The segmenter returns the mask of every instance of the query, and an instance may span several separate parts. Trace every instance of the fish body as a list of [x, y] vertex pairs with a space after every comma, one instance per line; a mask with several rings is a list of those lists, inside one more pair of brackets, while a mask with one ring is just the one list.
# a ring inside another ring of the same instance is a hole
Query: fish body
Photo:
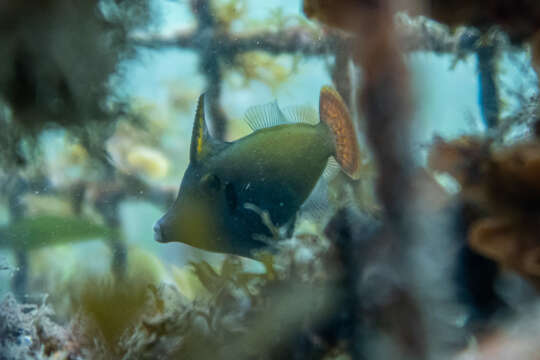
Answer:
[[[288, 224], [308, 197], [322, 174], [330, 157], [334, 156], [345, 164], [345, 160], [349, 160], [349, 171], [352, 176], [358, 168], [358, 150], [354, 133], [344, 134], [349, 138], [336, 140], [339, 135], [334, 127], [341, 131], [348, 126], [353, 129], [345, 105], [334, 90], [323, 88], [320, 99], [327, 99], [331, 104], [321, 103], [322, 120], [318, 124], [289, 121], [275, 103], [251, 112], [251, 124], [255, 131], [249, 135], [233, 142], [218, 141], [210, 136], [204, 120], [204, 96], [200, 97], [193, 133], [190, 156], [190, 163], [184, 175], [177, 199], [171, 208], [156, 224], [154, 228], [156, 239], [161, 242], [178, 241], [206, 250], [250, 256], [251, 252], [266, 245], [258, 235], [271, 236], [268, 226], [264, 223], [258, 210], [266, 212], [274, 225], [279, 227]], [[338, 115], [345, 118], [334, 120], [350, 124], [332, 124], [330, 117]], [[348, 141], [352, 150], [342, 146]], [[345, 159], [353, 155], [357, 159]]]

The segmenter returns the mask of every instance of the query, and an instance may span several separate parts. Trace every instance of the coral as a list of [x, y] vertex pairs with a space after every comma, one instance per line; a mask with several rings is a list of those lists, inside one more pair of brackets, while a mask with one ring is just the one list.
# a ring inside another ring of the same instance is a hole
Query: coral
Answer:
[[[7, 317], [0, 327], [5, 334], [9, 333], [9, 349], [30, 358], [44, 356], [77, 356], [82, 359], [125, 359], [226, 358], [242, 358], [269, 353], [271, 357], [308, 351], [312, 347], [323, 353], [336, 353], [333, 347], [320, 347], [311, 337], [318, 323], [330, 314], [333, 304], [330, 283], [337, 273], [333, 271], [332, 257], [328, 242], [315, 227], [303, 225], [290, 241], [285, 241], [275, 253], [259, 254], [266, 268], [264, 272], [251, 272], [238, 257], [227, 257], [220, 266], [214, 267], [205, 262], [192, 263], [188, 268], [179, 270], [197, 282], [197, 289], [189, 298], [184, 295], [186, 282], [181, 280], [177, 286], [164, 281], [165, 270], [158, 260], [140, 251], [132, 250], [128, 259], [128, 269], [123, 277], [75, 275], [66, 289], [72, 293], [72, 311], [76, 313], [64, 329], [50, 322], [45, 307], [18, 305], [12, 296], [5, 299], [0, 316]], [[290, 341], [288, 334], [292, 335], [299, 331], [307, 333], [301, 335], [308, 343], [307, 348]], [[28, 339], [32, 339], [23, 348], [10, 348], [20, 340]]]
[[226, 31], [230, 30], [232, 24], [239, 20], [243, 18], [245, 14], [247, 9], [247, 5], [245, 0], [230, 0], [226, 1], [214, 2], [214, 7], [213, 11], [214, 15], [217, 19], [218, 26]]
[[428, 162], [430, 167], [435, 170], [449, 173], [457, 180], [461, 187], [460, 196], [463, 202], [475, 208], [473, 220], [468, 232], [469, 245], [475, 251], [495, 261], [505, 268], [509, 268], [519, 272], [534, 283], [539, 284], [540, 277], [539, 264], [540, 243], [537, 239], [539, 224], [536, 213], [540, 200], [539, 175], [540, 145], [537, 140], [519, 142], [506, 146], [495, 146], [487, 139], [467, 137], [447, 142], [438, 139], [431, 151]]
[[447, 142], [437, 138], [427, 161], [431, 169], [449, 173], [458, 181], [462, 188], [461, 193], [466, 200], [484, 208], [507, 212], [521, 209], [525, 211], [534, 209], [540, 199], [540, 190], [538, 186], [540, 150], [540, 146], [537, 141], [516, 143], [508, 146], [498, 147], [493, 145], [489, 139], [466, 137]]
[[118, 169], [123, 172], [136, 174], [142, 178], [158, 179], [166, 176], [169, 170], [170, 164], [168, 160], [161, 151], [154, 148], [142, 145], [137, 145], [132, 139], [115, 137], [111, 139], [108, 144], [109, 153]]
[[72, 308], [78, 313], [64, 329], [50, 321], [45, 307], [18, 305], [12, 296], [7, 297], [0, 310], [1, 334], [6, 334], [1, 354], [15, 354], [5, 359], [32, 358], [46, 358], [56, 356], [101, 359], [124, 358], [150, 359], [199, 358], [234, 358], [257, 355], [267, 351], [271, 354], [290, 354], [298, 351], [294, 342], [289, 343], [287, 334], [292, 334], [306, 326], [310, 328], [330, 312], [331, 298], [325, 284], [334, 276], [329, 263], [328, 243], [315, 228], [304, 225], [294, 238], [283, 243], [276, 254], [260, 254], [268, 271], [255, 273], [248, 271], [238, 257], [228, 257], [217, 269], [204, 262], [192, 263], [190, 271], [200, 287], [190, 299], [183, 295], [185, 283], [179, 283], [180, 288], [161, 281], [163, 270], [159, 263], [143, 254], [131, 251], [128, 270], [124, 278], [75, 277], [77, 281], [67, 291], [75, 291]]
[[470, 245], [472, 249], [489, 258], [492, 259], [504, 267], [512, 269], [522, 274], [540, 288], [540, 242], [536, 239], [540, 226], [537, 219], [533, 218], [532, 219], [499, 215], [481, 219], [474, 223], [470, 231], [469, 238]]
[[327, 281], [335, 275], [332, 272], [332, 268], [328, 262], [330, 258], [331, 245], [329, 241], [326, 237], [321, 235], [322, 228], [316, 226], [311, 220], [301, 220], [296, 224], [292, 237], [281, 241], [276, 244], [276, 247], [279, 252], [279, 256], [271, 256], [267, 253], [262, 253], [258, 256], [266, 266], [267, 273], [272, 276], [284, 280], [298, 277], [302, 282], [309, 283], [313, 282], [320, 283]]
[[537, 31], [540, 17], [540, 7], [535, 0], [522, 0], [510, 4], [504, 0], [494, 0], [454, 1], [450, 2], [442, 0], [429, 0], [422, 8], [413, 2], [372, 1], [360, 1], [342, 0], [338, 1], [318, 0], [305, 0], [304, 5], [304, 11], [308, 17], [315, 18], [324, 23], [336, 27], [346, 27], [352, 13], [390, 4], [394, 11], [403, 11], [412, 14], [423, 14], [441, 23], [456, 27], [460, 25], [473, 26], [481, 28], [486, 28], [497, 25], [505, 31], [517, 42], [529, 37]]
[[152, 313], [146, 314], [133, 330], [122, 337], [119, 346], [125, 354], [125, 358], [152, 359], [175, 359], [174, 355], [179, 353], [180, 349], [186, 345], [186, 335], [192, 335], [192, 341], [202, 341], [208, 329], [205, 325], [205, 319], [201, 316], [197, 316], [192, 306], [174, 286], [163, 284], [152, 290], [153, 298], [151, 308], [158, 309]]
[[234, 67], [230, 70], [237, 70], [242, 76], [244, 83], [244, 85], [253, 80], [257, 80], [266, 84], [274, 90], [281, 84], [285, 82], [289, 77], [295, 73], [298, 66], [299, 58], [295, 57], [289, 62], [284, 64], [284, 60], [259, 51], [253, 51], [244, 53], [237, 56], [234, 61]]
[[56, 358], [67, 351], [67, 345], [69, 336], [67, 331], [63, 328], [51, 321], [49, 317], [52, 313], [50, 308], [45, 305], [38, 306], [32, 305], [19, 304], [11, 294], [6, 294], [0, 304], [0, 359], [5, 360], [32, 359], [51, 359]]
[[537, 31], [540, 18], [540, 7], [537, 1], [531, 0], [521, 0], [510, 4], [503, 0], [498, 0], [454, 1], [450, 2], [442, 0], [431, 0], [428, 7], [430, 16], [436, 20], [453, 26], [462, 25], [470, 25], [482, 27], [486, 27], [497, 25], [509, 33], [512, 38], [518, 41], [528, 38]]
[[140, 146], [133, 148], [127, 157], [127, 162], [130, 167], [152, 178], [162, 178], [167, 175], [170, 166], [168, 161], [160, 151], [147, 147]]

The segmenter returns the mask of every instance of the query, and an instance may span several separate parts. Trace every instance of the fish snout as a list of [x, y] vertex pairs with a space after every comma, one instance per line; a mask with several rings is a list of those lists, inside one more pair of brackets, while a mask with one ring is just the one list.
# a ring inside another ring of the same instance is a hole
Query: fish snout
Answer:
[[156, 222], [153, 227], [155, 241], [162, 243], [166, 243], [167, 242], [165, 236], [163, 226], [163, 218], [162, 218], [157, 221]]

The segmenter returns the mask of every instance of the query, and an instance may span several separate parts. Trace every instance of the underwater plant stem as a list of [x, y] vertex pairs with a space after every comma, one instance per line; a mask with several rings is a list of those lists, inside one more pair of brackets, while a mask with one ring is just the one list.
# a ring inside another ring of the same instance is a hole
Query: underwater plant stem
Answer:
[[119, 233], [114, 239], [111, 239], [111, 247], [113, 255], [111, 262], [111, 268], [114, 274], [119, 278], [124, 277], [126, 272], [127, 264], [127, 248], [125, 242], [119, 237]]
[[[391, 251], [389, 255], [389, 271], [399, 275], [399, 288], [404, 289], [406, 295], [394, 297], [402, 321], [391, 325], [388, 331], [395, 334], [396, 345], [400, 347], [403, 354], [407, 354], [416, 359], [429, 359], [427, 318], [420, 312], [402, 310], [413, 307], [420, 302], [417, 294], [413, 291], [415, 282], [411, 253], [415, 246], [416, 219], [413, 168], [414, 164], [410, 139], [410, 128], [412, 112], [412, 102], [408, 72], [401, 54], [402, 50], [400, 42], [393, 25], [393, 13], [389, 1], [380, 0], [375, 7], [359, 6], [356, 16], [349, 15], [351, 29], [355, 30], [359, 44], [354, 54], [354, 60], [363, 72], [363, 79], [358, 85], [359, 89], [357, 105], [359, 113], [364, 115], [367, 141], [371, 147], [378, 171], [376, 191], [384, 210], [384, 220], [390, 235]], [[413, 331], [400, 323], [416, 324]]]
[[222, 73], [218, 58], [210, 53], [204, 53], [201, 60], [201, 67], [207, 78], [207, 99], [209, 99], [209, 109], [211, 124], [210, 126], [213, 136], [220, 140], [224, 140], [227, 130], [227, 119], [224, 111], [220, 104], [222, 84]]
[[[337, 40], [343, 41], [347, 44], [352, 45], [351, 38], [334, 33], [316, 34], [309, 30], [299, 27], [291, 27], [278, 32], [271, 32], [263, 31], [253, 34], [248, 35], [238, 34], [233, 35], [222, 32], [214, 33], [214, 53], [218, 56], [225, 55], [227, 59], [246, 52], [257, 51], [263, 51], [273, 55], [284, 54], [295, 54], [300, 53], [305, 56], [317, 56], [329, 54], [335, 46]], [[154, 36], [146, 38], [137, 38], [133, 40], [137, 45], [156, 49], [172, 47], [177, 47], [194, 50], [198, 52], [207, 47], [205, 43], [199, 38], [196, 31], [189, 31], [176, 34], [172, 37]]]
[[95, 200], [94, 205], [103, 218], [107, 226], [112, 230], [108, 239], [107, 239], [112, 251], [111, 268], [116, 277], [124, 277], [127, 266], [127, 255], [128, 251], [122, 234], [120, 213], [119, 208], [121, 203], [127, 199], [134, 199], [147, 201], [161, 207], [168, 206], [174, 199], [176, 193], [176, 189], [159, 189], [148, 185], [135, 176], [127, 175], [120, 175], [116, 170], [111, 168], [109, 176], [112, 180], [103, 184], [94, 185], [102, 191]]
[[199, 27], [214, 27], [216, 24], [216, 18], [212, 14], [211, 4], [210, 0], [191, 0], [191, 8], [193, 12], [199, 23]]
[[95, 206], [99, 211], [108, 227], [112, 230], [108, 240], [112, 251], [111, 268], [114, 275], [118, 277], [124, 277], [127, 265], [127, 249], [121, 235], [121, 222], [119, 208], [120, 202], [125, 199], [125, 193], [121, 191], [116, 191], [104, 192], [95, 202]]
[[[448, 330], [455, 320], [451, 314], [457, 307], [450, 310], [448, 304], [455, 304], [453, 287], [447, 285], [442, 290], [440, 284], [451, 284], [447, 269], [454, 265], [450, 255], [456, 243], [448, 230], [450, 214], [433, 214], [424, 204], [430, 203], [424, 190], [415, 188], [415, 165], [411, 143], [411, 127], [413, 104], [409, 75], [402, 56], [403, 47], [392, 23], [391, 1], [379, 0], [377, 8], [367, 7], [357, 15], [351, 26], [356, 29], [360, 46], [354, 56], [356, 63], [363, 69], [363, 79], [359, 86], [358, 112], [364, 115], [366, 123], [366, 136], [373, 153], [378, 171], [377, 193], [384, 210], [384, 218], [390, 237], [388, 259], [385, 263], [390, 267], [389, 271], [398, 274], [396, 291], [394, 297], [396, 314], [400, 320], [394, 322], [389, 330], [398, 341], [400, 352], [416, 359], [438, 359], [443, 354], [449, 355], [451, 351]], [[401, 325], [415, 323], [413, 328]], [[437, 314], [432, 313], [437, 308]]]
[[373, 151], [379, 173], [377, 187], [378, 196], [384, 207], [387, 218], [399, 228], [403, 226], [403, 220], [409, 212], [410, 199], [413, 180], [411, 174], [413, 159], [410, 143], [410, 126], [412, 103], [410, 96], [408, 73], [402, 59], [398, 43], [388, 23], [390, 15], [377, 14], [364, 26], [360, 25], [358, 30], [360, 46], [354, 56], [356, 63], [363, 69], [363, 78], [359, 86], [361, 90], [358, 94], [358, 112], [364, 114], [366, 123], [366, 135]]
[[191, 7], [196, 18], [198, 26], [194, 34], [194, 40], [200, 44], [199, 53], [199, 57], [201, 73], [206, 77], [207, 97], [209, 105], [209, 109], [211, 125], [210, 126], [214, 137], [223, 140], [225, 137], [227, 129], [227, 120], [225, 113], [220, 104], [222, 80], [221, 57], [222, 53], [219, 48], [220, 41], [216, 38], [216, 34], [220, 32], [217, 26], [217, 22], [211, 11], [211, 4], [209, 0], [191, 0]]
[[348, 208], [342, 208], [334, 215], [325, 228], [325, 234], [332, 242], [335, 248], [336, 258], [341, 268], [336, 287], [341, 290], [336, 296], [336, 304], [337, 313], [329, 325], [333, 326], [332, 332], [337, 333], [340, 338], [345, 338], [349, 353], [353, 359], [362, 359], [362, 329], [366, 320], [363, 311], [359, 288], [361, 284], [359, 277], [364, 267], [365, 257], [361, 255], [367, 244], [373, 244], [373, 240], [380, 227], [380, 224], [363, 217]]
[[[25, 204], [22, 200], [23, 196], [30, 190], [27, 182], [19, 176], [14, 176], [10, 181], [8, 194], [8, 207], [11, 224], [23, 218], [27, 210]], [[16, 296], [20, 300], [22, 300], [27, 291], [29, 267], [28, 254], [25, 249], [15, 249], [16, 269], [15, 274], [12, 280], [12, 288]]]
[[479, 101], [482, 118], [485, 124], [488, 129], [493, 129], [497, 127], [500, 107], [498, 86], [496, 81], [497, 77], [497, 50], [492, 44], [488, 45], [480, 46], [477, 51], [477, 64], [479, 84]]
[[[264, 51], [271, 54], [295, 54], [300, 53], [305, 56], [321, 56], [334, 52], [336, 46], [341, 42], [349, 49], [354, 46], [354, 39], [343, 33], [338, 33], [334, 31], [315, 32], [308, 28], [300, 26], [292, 26], [276, 32], [261, 31], [256, 33], [246, 34], [230, 34], [223, 30], [213, 33], [214, 55], [220, 56], [224, 53], [228, 57], [251, 51]], [[461, 55], [476, 53], [477, 45], [473, 42], [463, 41], [464, 38], [475, 36], [476, 30], [470, 27], [458, 32], [452, 32], [447, 28], [431, 20], [421, 17], [410, 17], [402, 13], [397, 24], [400, 50], [407, 52], [428, 51], [437, 54], [453, 54], [457, 53]], [[147, 37], [140, 36], [133, 38], [134, 43], [139, 46], [160, 49], [158, 48], [178, 47], [199, 52], [208, 45], [200, 39], [198, 29], [176, 33], [172, 36], [155, 35]], [[195, 1], [198, 10], [206, 2]], [[206, 19], [207, 12], [199, 12], [199, 15]]]
[[19, 300], [23, 299], [27, 291], [29, 266], [28, 255], [27, 250], [20, 249], [15, 251], [15, 257], [17, 265], [12, 282], [12, 288], [14, 293]]
[[341, 40], [335, 48], [335, 61], [332, 67], [331, 76], [336, 89], [349, 109], [351, 108], [352, 84], [350, 73], [349, 63], [351, 58], [351, 48], [347, 41]]

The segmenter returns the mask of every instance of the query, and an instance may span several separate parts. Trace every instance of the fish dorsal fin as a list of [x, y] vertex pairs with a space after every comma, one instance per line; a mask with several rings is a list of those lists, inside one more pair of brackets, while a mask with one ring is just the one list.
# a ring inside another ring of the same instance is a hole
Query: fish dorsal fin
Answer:
[[244, 116], [244, 120], [249, 127], [254, 131], [279, 125], [288, 124], [290, 123], [286, 118], [283, 113], [278, 106], [277, 101], [261, 105], [257, 105], [249, 108], [246, 112]]
[[194, 122], [191, 142], [190, 153], [190, 161], [195, 162], [199, 161], [209, 154], [211, 151], [211, 146], [214, 141], [211, 137], [206, 123], [204, 109], [204, 98], [206, 94], [202, 93], [199, 98]]
[[288, 121], [292, 123], [304, 123], [308, 124], [315, 125], [319, 122], [319, 116], [317, 110], [310, 106], [305, 105], [303, 106], [290, 106], [283, 109], [283, 113]]

